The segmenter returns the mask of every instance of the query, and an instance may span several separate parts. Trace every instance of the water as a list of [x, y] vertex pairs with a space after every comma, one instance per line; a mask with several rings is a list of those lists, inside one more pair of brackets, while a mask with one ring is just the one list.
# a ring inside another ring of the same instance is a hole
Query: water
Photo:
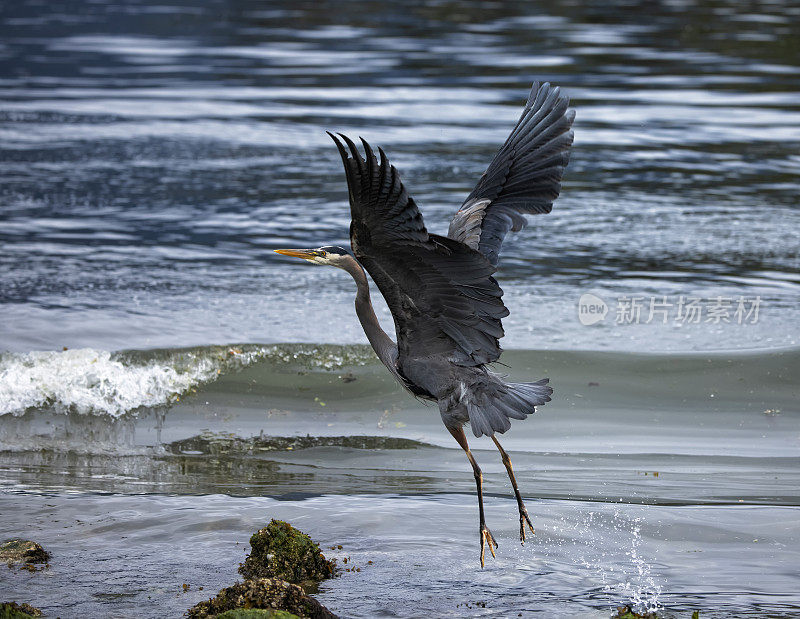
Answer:
[[[0, 360], [5, 385], [31, 402], [26, 413], [0, 416], [1, 535], [24, 535], [38, 540], [55, 554], [47, 572], [1, 572], [8, 596], [29, 599], [54, 612], [86, 616], [174, 616], [234, 580], [250, 533], [272, 517], [285, 518], [312, 534], [334, 556], [362, 569], [323, 584], [319, 599], [344, 616], [505, 616], [535, 612], [603, 617], [622, 602], [661, 608], [677, 617], [699, 608], [709, 616], [795, 614], [800, 606], [795, 587], [799, 562], [797, 388], [800, 351], [677, 355], [566, 351], [507, 351], [511, 380], [549, 373], [560, 396], [504, 437], [536, 527], [536, 535], [520, 548], [515, 506], [500, 458], [483, 441], [473, 441], [485, 476], [487, 519], [500, 545], [498, 557], [479, 569], [474, 485], [464, 456], [443, 430], [437, 412], [399, 391], [367, 347], [295, 345], [125, 352], [106, 357], [91, 349], [50, 353], [48, 357], [7, 353]], [[151, 401], [130, 413], [118, 412], [144, 392]]]
[[[0, 6], [0, 354], [0, 536], [22, 535], [38, 540], [55, 553], [49, 571], [0, 573], [2, 597], [32, 602], [56, 616], [174, 616], [233, 580], [249, 534], [273, 516], [288, 519], [363, 569], [324, 584], [319, 599], [342, 616], [510, 616], [540, 613], [602, 617], [624, 602], [661, 609], [668, 616], [792, 615], [798, 613], [798, 393], [800, 98], [800, 9], [786, 1], [755, 8], [727, 1], [636, 5], [621, 3], [268, 3], [43, 3], [30, 0]], [[345, 273], [295, 263], [271, 253], [272, 248], [347, 244], [348, 215], [342, 165], [325, 128], [363, 136], [386, 150], [424, 213], [429, 229], [440, 233], [508, 133], [534, 78], [561, 84], [577, 109], [575, 150], [555, 209], [506, 242], [498, 276], [509, 308], [503, 361], [514, 380], [551, 376], [557, 398], [504, 437], [538, 534], [520, 549], [513, 501], [500, 459], [479, 440], [474, 447], [486, 476], [488, 522], [501, 546], [499, 558], [478, 569], [474, 485], [465, 459], [441, 426], [437, 413], [402, 394], [374, 361], [352, 311], [353, 284]], [[308, 435], [328, 441], [310, 449], [257, 450], [269, 436]], [[607, 304], [606, 319], [587, 327], [578, 318], [578, 300], [588, 292]], [[698, 298], [703, 314], [697, 324], [680, 318], [681, 299]], [[639, 298], [641, 314], [626, 320], [625, 298]], [[710, 313], [718, 296], [728, 300], [724, 318]], [[360, 447], [334, 437], [364, 436]], [[415, 441], [399, 450], [391, 438]]]
[[[4, 220], [0, 233], [4, 348], [17, 351], [86, 347], [109, 349], [291, 341], [351, 343], [364, 340], [351, 316], [352, 283], [346, 275], [300, 265], [270, 253], [272, 248], [347, 243], [349, 220], [341, 163], [325, 128], [363, 136], [385, 148], [420, 205], [431, 230], [441, 232], [509, 132], [533, 78], [562, 84], [577, 108], [575, 152], [556, 208], [506, 244], [500, 276], [512, 314], [506, 321], [508, 347], [637, 349], [644, 336], [651, 350], [703, 350], [797, 345], [798, 244], [797, 175], [800, 170], [800, 98], [797, 94], [798, 8], [792, 3], [773, 3], [759, 16], [732, 2], [655, 7], [545, 3], [515, 7], [467, 5], [348, 3], [331, 14], [314, 3], [222, 4], [94, 3], [51, 7], [20, 1], [3, 8], [0, 93], [1, 193]], [[760, 323], [745, 329], [724, 325], [685, 333], [674, 329], [584, 328], [574, 318], [578, 297], [591, 289], [611, 303], [621, 295], [762, 297]], [[317, 321], [297, 320], [297, 309], [322, 304], [329, 308]]]

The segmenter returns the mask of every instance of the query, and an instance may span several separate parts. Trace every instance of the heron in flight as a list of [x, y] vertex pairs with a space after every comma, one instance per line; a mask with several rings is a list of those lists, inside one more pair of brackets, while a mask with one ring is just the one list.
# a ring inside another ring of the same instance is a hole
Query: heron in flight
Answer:
[[[500, 320], [509, 314], [502, 300], [502, 290], [493, 277], [504, 238], [509, 231], [518, 231], [527, 223], [523, 216], [550, 212], [557, 197], [573, 140], [574, 110], [568, 109], [569, 100], [556, 86], [534, 84], [522, 114], [511, 134], [452, 219], [446, 237], [428, 232], [418, 207], [380, 147], [378, 157], [368, 143], [361, 138], [364, 155], [347, 135], [328, 133], [337, 146], [345, 168], [352, 219], [350, 227], [352, 254], [342, 247], [326, 246], [314, 249], [280, 249], [277, 253], [304, 259], [315, 264], [335, 266], [348, 272], [356, 282], [355, 310], [372, 348], [394, 378], [414, 396], [437, 403], [444, 425], [465, 452], [473, 470], [477, 488], [482, 568], [487, 544], [494, 557], [497, 544], [485, 522], [482, 489], [482, 473], [468, 445], [463, 426], [468, 423], [476, 437], [489, 436], [498, 449], [516, 497], [520, 523], [520, 540], [524, 544], [527, 527], [534, 529], [518, 487], [510, 459], [496, 437], [510, 429], [512, 419], [522, 420], [551, 399], [552, 389], [547, 378], [527, 383], [509, 383], [487, 367], [502, 355], [498, 340], [505, 334]], [[394, 320], [396, 343], [381, 327], [371, 305], [367, 272], [385, 299]]]

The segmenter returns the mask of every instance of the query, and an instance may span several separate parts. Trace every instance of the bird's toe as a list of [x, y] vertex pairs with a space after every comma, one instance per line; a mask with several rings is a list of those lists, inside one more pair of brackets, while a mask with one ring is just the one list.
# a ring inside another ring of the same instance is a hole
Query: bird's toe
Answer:
[[527, 510], [523, 504], [519, 509], [520, 519], [520, 542], [524, 545], [526, 538], [526, 526], [529, 528], [531, 533], [534, 535], [535, 531], [530, 518], [528, 514]]
[[493, 558], [496, 558], [495, 549], [498, 545], [489, 529], [484, 525], [480, 528], [481, 550], [480, 559], [482, 569], [485, 565], [485, 550], [487, 543]]

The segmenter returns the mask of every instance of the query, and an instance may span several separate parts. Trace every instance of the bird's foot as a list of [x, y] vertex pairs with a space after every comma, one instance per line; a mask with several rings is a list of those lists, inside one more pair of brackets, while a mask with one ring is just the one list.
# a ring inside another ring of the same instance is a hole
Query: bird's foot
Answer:
[[530, 529], [530, 533], [535, 533], [531, 520], [529, 516], [526, 508], [524, 504], [520, 502], [519, 506], [520, 528], [520, 540], [522, 545], [524, 545], [526, 538], [526, 524]]
[[487, 543], [493, 558], [496, 558], [494, 548], [498, 547], [497, 543], [494, 539], [491, 532], [485, 524], [482, 524], [480, 528], [481, 546], [480, 560], [482, 569], [485, 564], [484, 557], [485, 559], [485, 548]]

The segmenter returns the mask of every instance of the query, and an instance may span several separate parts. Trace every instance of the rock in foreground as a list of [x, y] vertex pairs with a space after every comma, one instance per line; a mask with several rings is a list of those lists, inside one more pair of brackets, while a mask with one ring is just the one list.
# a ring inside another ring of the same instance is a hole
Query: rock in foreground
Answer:
[[217, 615], [214, 619], [299, 619], [297, 615], [284, 611], [268, 609], [236, 609]]
[[[336, 619], [337, 616], [330, 612], [315, 599], [305, 594], [302, 588], [297, 585], [273, 578], [260, 578], [243, 582], [221, 590], [215, 598], [200, 603], [191, 608], [187, 613], [189, 617], [202, 619], [210, 617], [216, 617], [224, 613], [226, 617], [247, 617], [248, 615], [229, 614], [225, 611], [259, 609], [283, 611], [304, 619]], [[288, 616], [276, 614], [275, 619], [283, 619]]]
[[617, 613], [611, 619], [657, 619], [657, 614], [646, 610], [641, 613], [635, 611], [628, 605], [617, 608]]
[[39, 563], [47, 563], [50, 558], [50, 554], [39, 544], [33, 541], [17, 539], [11, 539], [0, 544], [0, 561], [11, 564], [20, 562], [32, 564]]
[[19, 604], [15, 602], [8, 602], [0, 604], [0, 619], [28, 619], [34, 617], [39, 617], [42, 615], [42, 611], [25, 603]]
[[334, 575], [334, 563], [324, 557], [318, 545], [312, 541], [310, 537], [285, 522], [273, 519], [268, 526], [256, 532], [250, 539], [251, 553], [239, 569], [239, 573], [247, 579], [264, 578], [277, 578], [296, 584], [321, 581]]

